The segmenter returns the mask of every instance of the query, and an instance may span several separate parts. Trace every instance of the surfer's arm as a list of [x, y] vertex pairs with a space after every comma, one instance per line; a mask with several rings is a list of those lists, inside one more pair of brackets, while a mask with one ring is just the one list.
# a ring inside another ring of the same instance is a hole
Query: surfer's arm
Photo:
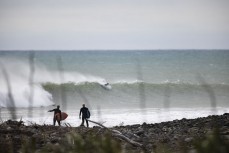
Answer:
[[50, 110], [47, 112], [53, 112], [55, 110], [53, 109], [54, 110]]

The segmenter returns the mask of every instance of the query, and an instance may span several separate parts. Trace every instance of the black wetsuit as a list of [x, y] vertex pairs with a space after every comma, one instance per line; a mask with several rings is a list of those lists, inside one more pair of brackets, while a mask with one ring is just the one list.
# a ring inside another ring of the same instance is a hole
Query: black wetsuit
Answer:
[[60, 121], [57, 120], [56, 117], [55, 115], [59, 113], [60, 115], [60, 120], [61, 118], [61, 110], [58, 108], [51, 110], [48, 111], [50, 112], [54, 111], [53, 123], [54, 127], [56, 122], [57, 121], [60, 127]]
[[80, 117], [82, 112], [82, 121], [81, 125], [83, 126], [84, 124], [84, 120], [86, 120], [87, 128], [89, 126], [87, 118], [90, 118], [90, 112], [87, 107], [82, 107], [80, 110], [80, 114], [79, 115]]

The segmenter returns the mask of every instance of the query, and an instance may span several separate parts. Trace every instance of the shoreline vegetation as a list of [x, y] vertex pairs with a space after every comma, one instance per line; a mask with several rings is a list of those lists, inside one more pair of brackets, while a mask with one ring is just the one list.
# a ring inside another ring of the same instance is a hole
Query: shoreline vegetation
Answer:
[[211, 153], [229, 153], [229, 112], [222, 115], [214, 115], [193, 119], [184, 119], [152, 124], [146, 124], [148, 123], [122, 126], [116, 126], [109, 128], [105, 127], [101, 124], [96, 122], [96, 126], [88, 128], [84, 127], [72, 127], [69, 125], [65, 126], [39, 125], [35, 123], [31, 123], [28, 127], [24, 125], [23, 121], [14, 121], [10, 120], [0, 123], [0, 153], [46, 153], [50, 152], [55, 153], [92, 153], [96, 152], [101, 153], [136, 153], [140, 152], [145, 153]]

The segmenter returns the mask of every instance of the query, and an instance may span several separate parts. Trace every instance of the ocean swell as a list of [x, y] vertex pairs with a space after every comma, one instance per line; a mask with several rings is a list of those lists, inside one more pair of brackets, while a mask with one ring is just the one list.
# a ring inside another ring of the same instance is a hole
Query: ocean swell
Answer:
[[141, 107], [141, 103], [144, 103], [145, 107], [205, 107], [211, 107], [211, 95], [209, 95], [209, 89], [214, 95], [217, 106], [223, 106], [228, 105], [227, 102], [229, 89], [229, 85], [221, 84], [208, 85], [200, 84], [178, 83], [160, 83], [162, 84], [149, 83], [141, 81], [130, 82], [126, 81], [118, 81], [115, 83], [110, 83], [112, 89], [110, 90], [105, 89], [99, 82], [86, 82], [76, 83], [72, 82], [60, 84], [52, 83], [51, 82], [42, 84], [43, 88], [47, 91], [53, 95], [54, 101], [61, 103], [61, 97], [62, 93], [67, 96], [67, 101], [68, 105], [73, 106], [79, 106], [83, 103], [87, 102], [94, 107], [101, 106], [109, 108], [118, 107], [134, 107], [136, 108]]

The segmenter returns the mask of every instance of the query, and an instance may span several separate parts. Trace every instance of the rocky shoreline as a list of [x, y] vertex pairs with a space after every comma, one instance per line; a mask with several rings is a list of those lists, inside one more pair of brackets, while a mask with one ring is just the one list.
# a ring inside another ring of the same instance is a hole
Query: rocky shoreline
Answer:
[[[215, 139], [209, 139], [209, 141], [213, 141], [213, 146], [215, 140], [217, 144], [216, 148], [221, 147], [228, 152], [229, 140], [229, 112], [222, 115], [216, 115], [193, 119], [184, 119], [152, 124], [145, 124], [147, 123], [133, 125], [121, 126], [116, 126], [108, 129], [99, 126], [95, 126], [91, 128], [81, 127], [61, 127], [49, 125], [41, 125], [33, 124], [29, 126], [25, 126], [22, 121], [13, 121], [9, 120], [0, 124], [0, 153], [14, 153], [23, 152], [23, 148], [25, 150], [34, 149], [30, 152], [42, 152], [42, 149], [48, 145], [57, 147], [69, 140], [65, 136], [70, 134], [77, 135], [76, 137], [80, 142], [86, 140], [90, 135], [90, 138], [101, 137], [105, 136], [110, 131], [115, 130], [121, 133], [132, 141], [143, 145], [142, 147], [136, 146], [120, 138], [110, 134], [112, 140], [109, 142], [120, 144], [123, 151], [123, 149], [127, 152], [198, 152], [198, 147], [203, 148], [201, 145], [207, 141], [209, 137], [214, 138], [214, 130], [217, 134]], [[219, 136], [219, 141], [217, 136], [217, 135]], [[89, 141], [88, 144], [92, 144]]]

